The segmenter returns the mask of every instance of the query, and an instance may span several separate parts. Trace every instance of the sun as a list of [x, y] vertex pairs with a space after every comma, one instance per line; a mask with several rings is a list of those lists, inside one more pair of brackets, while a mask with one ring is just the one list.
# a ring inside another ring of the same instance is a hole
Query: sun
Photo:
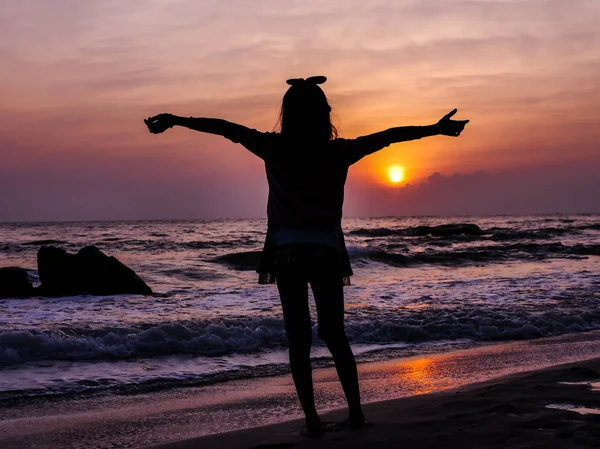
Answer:
[[388, 169], [388, 176], [390, 181], [395, 184], [400, 183], [404, 178], [404, 168], [400, 166], [390, 166]]

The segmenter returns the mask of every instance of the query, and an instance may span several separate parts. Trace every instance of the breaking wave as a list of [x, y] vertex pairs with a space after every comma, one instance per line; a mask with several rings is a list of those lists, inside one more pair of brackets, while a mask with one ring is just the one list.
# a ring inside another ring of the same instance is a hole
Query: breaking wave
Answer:
[[[229, 354], [248, 354], [285, 347], [287, 343], [283, 321], [280, 317], [268, 317], [163, 323], [165, 324], [123, 328], [106, 327], [97, 329], [64, 328], [60, 330], [46, 331], [35, 330], [6, 332], [0, 334], [0, 364], [7, 365], [36, 360], [53, 360], [82, 361], [131, 359], [161, 355], [184, 354], [207, 356], [221, 356]], [[551, 308], [542, 313], [516, 308], [509, 310], [499, 307], [473, 307], [418, 309], [399, 309], [372, 316], [368, 310], [346, 320], [347, 335], [352, 343], [375, 344], [410, 343], [459, 340], [494, 341], [536, 338], [589, 330], [600, 329], [600, 309], [592, 307]], [[312, 329], [317, 342], [317, 325]]]
[[451, 239], [455, 238], [461, 240], [497, 240], [546, 239], [571, 234], [576, 234], [582, 231], [593, 230], [600, 230], [600, 223], [592, 223], [581, 225], [558, 227], [545, 227], [528, 229], [499, 227], [484, 229], [475, 224], [469, 223], [461, 223], [457, 224], [448, 224], [436, 226], [421, 226], [402, 228], [389, 228], [385, 227], [375, 228], [362, 228], [350, 231], [347, 234], [374, 238], [395, 236], [404, 237], [443, 237]]
[[[594, 255], [600, 255], [600, 245], [596, 244], [582, 245], [584, 244], [568, 245], [558, 243], [521, 243], [502, 245], [472, 247], [460, 250], [436, 251], [413, 253], [408, 252], [404, 253], [392, 252], [375, 247], [360, 248], [356, 247], [348, 248], [351, 260], [375, 261], [394, 266], [410, 266], [422, 264], [434, 264], [452, 266], [456, 266], [473, 263], [496, 262], [510, 260], [541, 260], [555, 258], [579, 258]], [[260, 251], [245, 251], [227, 254], [210, 259], [211, 262], [224, 264], [238, 270], [255, 270], [260, 257]], [[383, 248], [406, 250], [407, 246], [403, 244], [385, 244]]]

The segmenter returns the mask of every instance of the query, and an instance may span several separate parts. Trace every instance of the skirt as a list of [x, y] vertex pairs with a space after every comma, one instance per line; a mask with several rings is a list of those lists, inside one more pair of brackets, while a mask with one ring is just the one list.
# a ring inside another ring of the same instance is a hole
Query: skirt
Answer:
[[281, 274], [299, 276], [310, 282], [311, 279], [326, 277], [338, 277], [343, 286], [350, 286], [350, 278], [353, 274], [350, 264], [347, 251], [341, 251], [330, 246], [307, 243], [296, 243], [272, 247], [264, 250], [257, 271], [259, 275], [259, 284], [276, 284], [277, 276]]

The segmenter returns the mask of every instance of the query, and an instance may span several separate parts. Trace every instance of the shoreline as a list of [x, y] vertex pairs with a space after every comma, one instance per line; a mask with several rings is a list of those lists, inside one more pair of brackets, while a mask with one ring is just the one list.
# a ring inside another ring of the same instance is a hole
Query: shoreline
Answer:
[[[42, 447], [46, 448], [81, 447], [107, 448], [112, 447], [147, 447], [210, 435], [215, 438], [224, 432], [279, 423], [302, 417], [290, 375], [248, 379], [198, 387], [190, 387], [161, 392], [118, 396], [112, 395], [90, 398], [75, 398], [63, 401], [49, 401], [20, 407], [0, 408], [0, 446], [14, 448]], [[381, 402], [409, 396], [408, 401], [427, 393], [442, 391], [521, 372], [550, 367], [569, 362], [588, 363], [583, 361], [600, 358], [600, 331], [494, 345], [443, 353], [409, 357], [359, 364], [359, 372], [363, 402], [367, 411]], [[345, 402], [334, 368], [315, 369], [314, 376], [317, 406], [325, 417], [331, 412], [343, 419]], [[285, 434], [293, 438], [299, 435], [300, 420], [294, 434]], [[244, 447], [252, 447], [246, 438]]]
[[[344, 447], [349, 448], [394, 447], [433, 448], [504, 448], [508, 447], [547, 448], [600, 448], [600, 357], [587, 361], [564, 364], [538, 370], [504, 376], [443, 391], [365, 404], [365, 413], [372, 425], [368, 428], [327, 433], [319, 439], [309, 439], [299, 435], [304, 420], [297, 420], [148, 447], [147, 449], [167, 449], [216, 448], [220, 449], [309, 447], [314, 448]], [[346, 418], [343, 409], [322, 414], [325, 420], [338, 421]], [[568, 410], [560, 406], [577, 406], [586, 412]]]
[[[20, 367], [7, 367], [2, 371], [7, 377], [0, 382], [0, 408], [8, 407], [28, 401], [32, 403], [47, 400], [57, 401], [111, 394], [120, 395], [160, 392], [182, 388], [207, 386], [241, 380], [276, 377], [290, 373], [287, 352], [287, 348], [267, 353], [247, 355], [244, 360], [238, 361], [239, 365], [213, 372], [202, 372], [203, 368], [217, 360], [223, 364], [223, 359], [218, 357], [211, 358], [182, 356], [161, 356], [136, 359], [130, 361], [88, 362], [75, 362], [51, 361], [50, 363], [28, 362]], [[419, 345], [402, 344], [392, 345], [352, 345], [357, 363], [364, 364], [394, 359], [431, 355], [507, 343], [505, 342], [491, 342], [451, 341], [445, 342], [426, 343]], [[30, 381], [40, 384], [59, 373], [63, 378], [67, 378], [77, 371], [82, 372], [87, 371], [103, 381], [82, 385], [74, 381], [70, 384], [76, 389], [69, 390], [63, 386], [63, 390], [53, 387], [41, 386], [37, 388], [10, 388], [11, 377], [23, 382], [23, 376]], [[333, 360], [325, 347], [314, 345], [311, 354], [312, 365], [315, 370], [335, 367]], [[115, 383], [132, 372], [140, 371], [149, 373], [148, 378], [141, 381], [126, 383]], [[31, 369], [35, 370], [36, 380], [26, 377]], [[172, 366], [178, 366], [178, 374], [172, 375]]]

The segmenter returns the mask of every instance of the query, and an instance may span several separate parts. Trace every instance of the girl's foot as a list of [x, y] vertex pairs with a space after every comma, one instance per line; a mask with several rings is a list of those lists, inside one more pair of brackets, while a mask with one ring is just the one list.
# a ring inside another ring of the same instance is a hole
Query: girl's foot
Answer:
[[305, 437], [310, 438], [318, 438], [324, 435], [324, 430], [321, 428], [313, 428], [305, 427], [301, 429], [300, 434]]
[[347, 421], [351, 429], [359, 429], [367, 427], [370, 427], [371, 424], [367, 422], [362, 412], [361, 412], [354, 414], [350, 414], [350, 415]]
[[309, 427], [308, 425], [303, 428], [300, 433], [304, 436], [311, 438], [316, 438], [321, 437], [324, 433], [329, 432], [338, 432], [344, 429], [348, 423], [348, 420], [340, 422], [332, 422], [324, 421], [326, 422], [321, 422], [320, 427], [314, 424]]
[[321, 437], [324, 433], [325, 429], [323, 423], [317, 416], [316, 418], [312, 419], [306, 419], [306, 426], [302, 429], [300, 433], [304, 436], [310, 438], [316, 438]]

